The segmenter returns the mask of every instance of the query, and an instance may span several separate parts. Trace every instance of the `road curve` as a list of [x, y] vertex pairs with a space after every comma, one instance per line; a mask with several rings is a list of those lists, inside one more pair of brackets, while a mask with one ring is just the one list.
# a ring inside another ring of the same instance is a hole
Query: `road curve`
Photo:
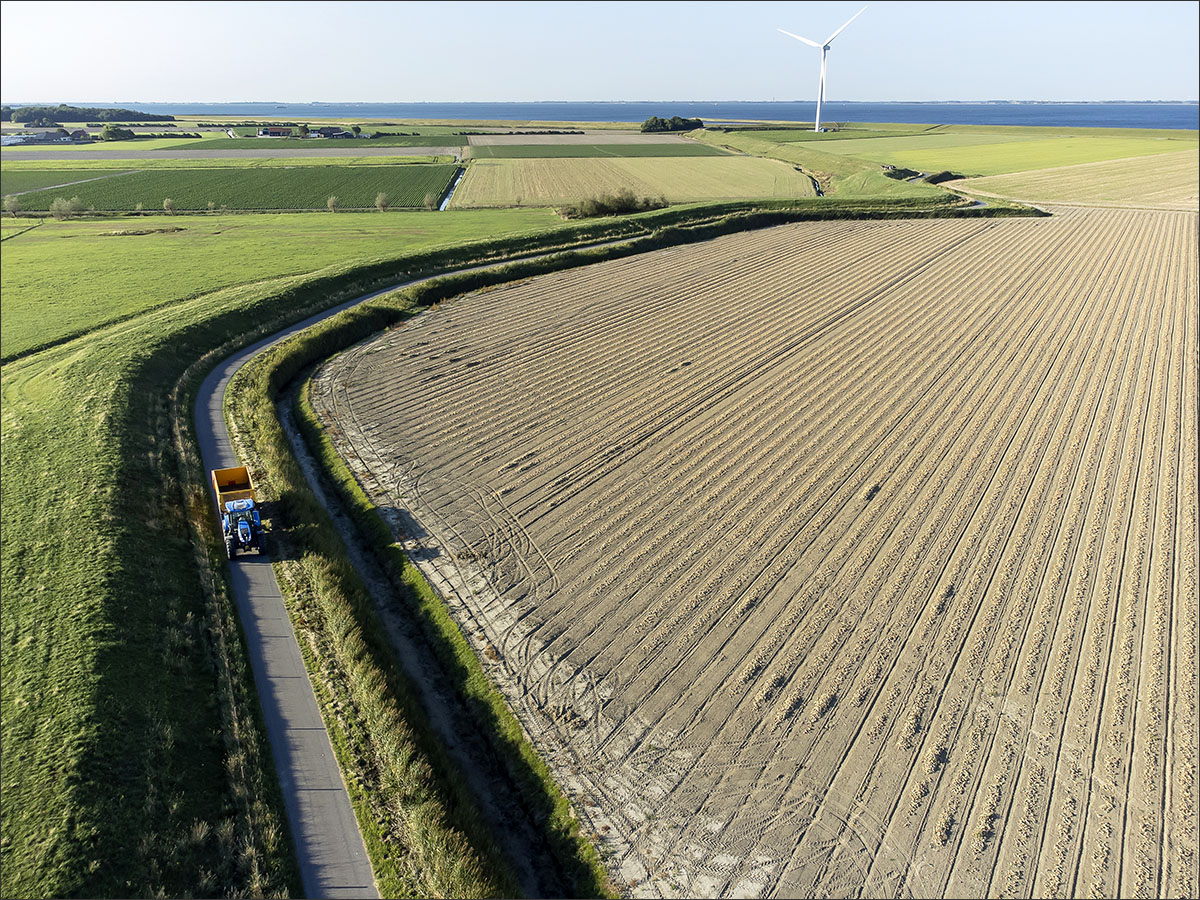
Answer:
[[[379, 897], [372, 870], [342, 776], [325, 728], [268, 555], [240, 554], [231, 567], [231, 581], [247, 644], [273, 757], [284, 799], [306, 896], [324, 898]], [[225, 393], [232, 376], [258, 352], [344, 310], [370, 299], [447, 274], [495, 268], [519, 259], [513, 258], [439, 273], [390, 285], [334, 306], [248, 346], [219, 363], [201, 383], [194, 406], [195, 430], [205, 470], [238, 465], [223, 415]], [[554, 250], [518, 257], [526, 261], [561, 252]], [[628, 239], [616, 239], [585, 245], [591, 248], [605, 247]]]
[[[269, 557], [246, 553], [230, 565], [239, 616], [245, 633], [256, 687], [296, 849], [305, 896], [319, 898], [378, 898], [372, 869], [348, 794], [321, 715]], [[379, 291], [334, 307], [252, 345], [221, 362], [201, 383], [194, 409], [195, 428], [205, 469], [221, 468], [240, 464], [231, 446], [223, 414], [224, 393], [233, 374], [257, 352], [333, 314], [386, 291]]]

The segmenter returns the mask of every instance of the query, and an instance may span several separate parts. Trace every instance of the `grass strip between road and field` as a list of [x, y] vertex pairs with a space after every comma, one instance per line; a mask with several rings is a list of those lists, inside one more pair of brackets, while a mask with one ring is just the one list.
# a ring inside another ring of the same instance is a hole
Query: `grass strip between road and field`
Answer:
[[[277, 526], [296, 532], [294, 557], [302, 562], [282, 562], [280, 582], [296, 612], [301, 630], [312, 625], [312, 602], [318, 597], [325, 617], [338, 623], [339, 632], [309, 645], [341, 659], [315, 652], [310, 662], [314, 672], [327, 673], [351, 662], [360, 669], [350, 677], [349, 702], [379, 704], [374, 694], [386, 686], [397, 709], [413, 710], [415, 702], [390, 653], [367, 590], [353, 569], [343, 544], [292, 454], [275, 405], [292, 384], [318, 362], [362, 339], [397, 325], [435, 303], [479, 289], [544, 274], [741, 231], [816, 218], [903, 218], [937, 215], [1029, 215], [1037, 212], [1017, 207], [963, 208], [943, 204], [941, 208], [854, 209], [849, 205], [831, 205], [825, 209], [747, 209], [692, 223], [677, 210], [659, 227], [623, 242], [498, 265], [489, 269], [450, 274], [373, 299], [338, 314], [263, 352], [234, 379], [227, 414], [252, 448], [258, 484], [268, 487]], [[582, 833], [569, 803], [479, 661], [445, 603], [404, 555], [383, 519], [337, 455], [302, 392], [296, 413], [301, 431], [356, 526], [410, 608], [458, 692], [522, 789], [535, 821], [543, 821], [557, 861], [578, 896], [609, 894], [613, 889], [595, 848]], [[367, 727], [357, 748], [359, 754], [383, 737]], [[464, 812], [467, 829], [476, 828], [477, 812]], [[430, 741], [439, 767], [453, 768]], [[471, 810], [469, 798], [454, 801], [462, 810]], [[410, 725], [423, 719], [416, 711], [406, 716]], [[370, 804], [370, 798], [359, 795], [355, 804]], [[368, 838], [368, 847], [379, 848], [379, 840]], [[340, 749], [350, 756], [350, 742]], [[707, 207], [692, 213], [701, 218]]]

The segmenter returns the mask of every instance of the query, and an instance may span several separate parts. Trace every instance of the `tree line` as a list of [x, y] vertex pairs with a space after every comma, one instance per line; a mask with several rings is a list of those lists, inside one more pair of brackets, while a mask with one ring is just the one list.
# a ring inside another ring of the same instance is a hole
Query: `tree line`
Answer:
[[74, 121], [125, 122], [174, 121], [174, 117], [170, 115], [144, 113], [126, 109], [114, 108], [85, 108], [62, 104], [55, 106], [32, 106], [14, 107], [7, 105], [0, 107], [0, 120], [21, 123], [41, 120], [50, 121]]

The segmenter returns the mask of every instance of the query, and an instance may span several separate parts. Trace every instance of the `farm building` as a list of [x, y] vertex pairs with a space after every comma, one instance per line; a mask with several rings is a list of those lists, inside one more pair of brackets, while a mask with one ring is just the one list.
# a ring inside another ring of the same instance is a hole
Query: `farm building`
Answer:
[[276, 126], [268, 126], [258, 130], [258, 136], [275, 137], [290, 137], [293, 132], [292, 127]]

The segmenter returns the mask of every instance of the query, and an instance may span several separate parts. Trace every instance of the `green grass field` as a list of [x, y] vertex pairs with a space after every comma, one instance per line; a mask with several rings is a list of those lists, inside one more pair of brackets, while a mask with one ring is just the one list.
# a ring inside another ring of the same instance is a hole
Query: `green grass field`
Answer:
[[[210, 203], [236, 210], [299, 210], [324, 208], [330, 195], [338, 197], [342, 208], [372, 208], [379, 193], [386, 193], [392, 207], [420, 208], [428, 195], [440, 199], [458, 170], [454, 166], [410, 165], [405, 166], [272, 168], [162, 169], [120, 175], [70, 186], [69, 196], [78, 196], [86, 207], [102, 211], [131, 211], [140, 203], [148, 210], [162, 210], [164, 198], [171, 198], [179, 211], [206, 209]], [[46, 211], [64, 191], [50, 189], [22, 195], [21, 209]]]
[[902, 136], [908, 134], [921, 134], [925, 129], [920, 126], [914, 126], [911, 130], [905, 131], [888, 130], [846, 129], [821, 133], [815, 132], [810, 129], [758, 129], [739, 131], [733, 133], [748, 135], [763, 140], [785, 143], [794, 142], [826, 142]]
[[400, 252], [415, 252], [493, 235], [536, 231], [562, 221], [546, 210], [426, 213], [368, 213], [178, 217], [155, 216], [58, 222], [49, 219], [31, 229], [27, 220], [4, 219], [4, 249], [0, 259], [0, 305], [5, 326], [0, 331], [0, 357], [7, 359], [37, 347], [146, 310], [230, 286], [311, 271], [347, 259], [367, 259]]
[[670, 144], [605, 144], [583, 145], [555, 144], [499, 145], [471, 145], [470, 157], [480, 159], [572, 158], [601, 158], [605, 157], [634, 158], [726, 156], [729, 152], [709, 145], [695, 143], [674, 143]]
[[450, 202], [453, 208], [512, 206], [556, 206], [628, 188], [637, 196], [664, 197], [673, 202], [753, 198], [791, 198], [815, 196], [810, 180], [790, 166], [771, 160], [726, 156], [721, 157], [598, 159], [502, 159], [473, 161]]

